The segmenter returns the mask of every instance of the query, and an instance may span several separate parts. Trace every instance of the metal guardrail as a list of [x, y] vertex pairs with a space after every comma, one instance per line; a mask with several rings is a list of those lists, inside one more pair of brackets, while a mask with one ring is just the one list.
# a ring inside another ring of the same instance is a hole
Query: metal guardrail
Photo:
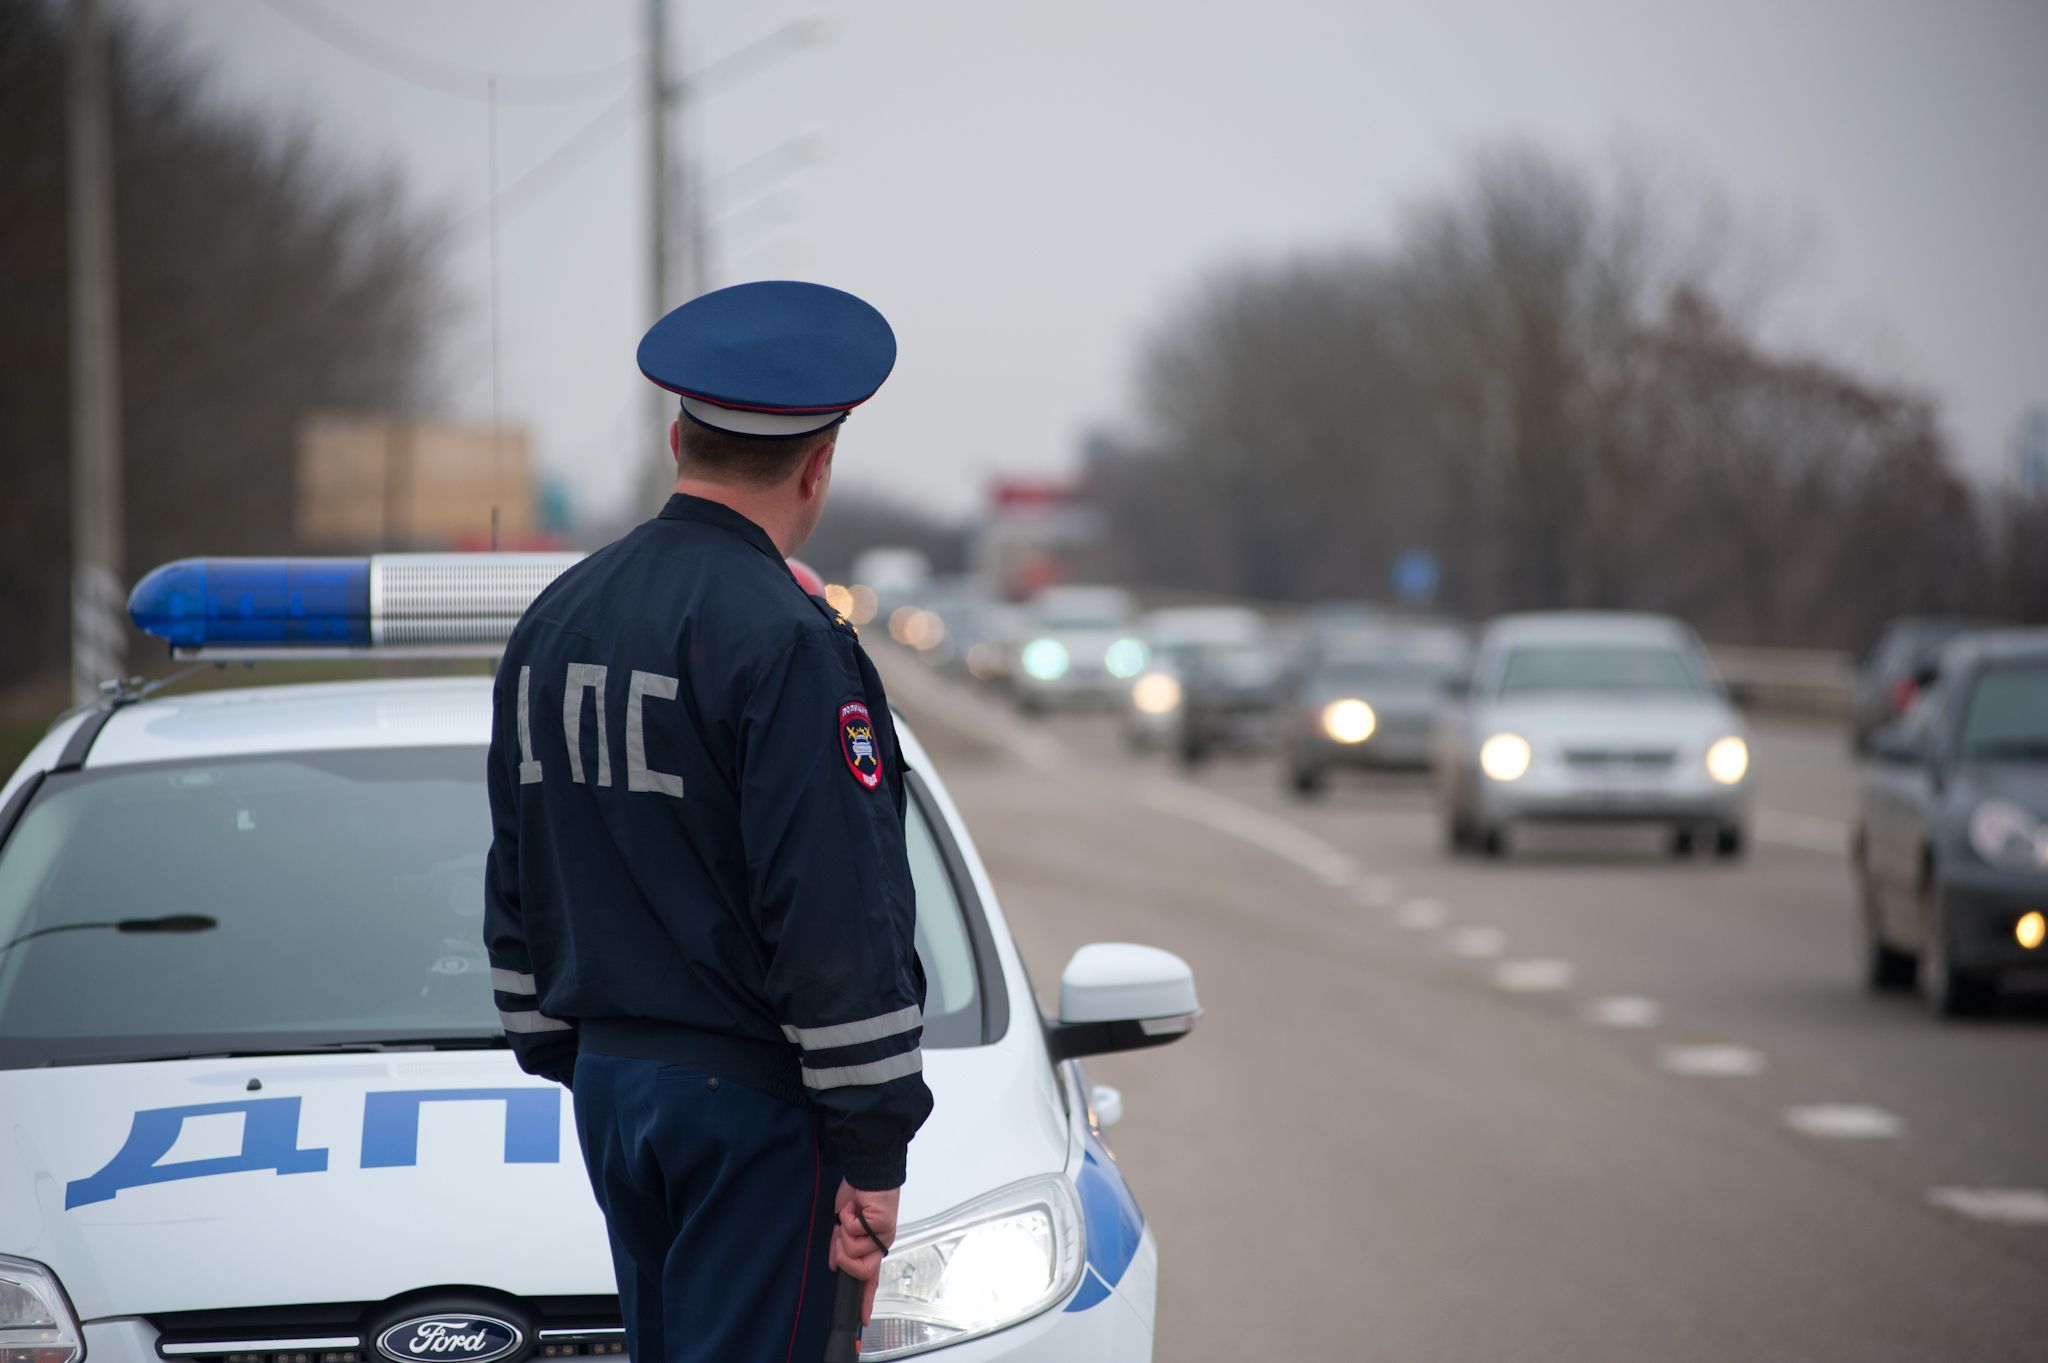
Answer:
[[1851, 655], [1841, 651], [1761, 648], [1711, 645], [1708, 652], [1725, 681], [1749, 691], [1753, 709], [1841, 718], [1850, 714], [1856, 666]]

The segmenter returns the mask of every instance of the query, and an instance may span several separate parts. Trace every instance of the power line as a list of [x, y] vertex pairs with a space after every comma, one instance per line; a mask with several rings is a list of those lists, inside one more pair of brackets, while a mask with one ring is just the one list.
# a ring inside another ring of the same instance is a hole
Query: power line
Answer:
[[494, 211], [499, 224], [510, 219], [555, 188], [608, 142], [624, 124], [622, 116], [637, 103], [632, 92], [620, 95], [540, 161], [493, 196], [453, 218], [431, 244], [435, 245], [489, 222]]
[[[339, 17], [313, 0], [264, 0], [271, 11], [327, 45], [386, 74], [433, 93], [487, 103], [492, 72], [457, 65], [401, 45]], [[497, 77], [497, 101], [527, 104], [555, 104], [582, 101], [618, 88], [619, 80], [630, 72], [634, 61], [628, 58], [584, 71], [550, 76]]]

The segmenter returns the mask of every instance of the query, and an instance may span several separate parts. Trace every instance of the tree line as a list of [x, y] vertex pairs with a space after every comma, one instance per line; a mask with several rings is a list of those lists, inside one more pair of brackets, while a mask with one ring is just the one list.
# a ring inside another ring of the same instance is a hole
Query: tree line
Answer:
[[[165, 560], [194, 554], [277, 553], [291, 548], [297, 424], [311, 411], [406, 411], [427, 389], [430, 330], [442, 307], [430, 253], [435, 224], [406, 205], [392, 176], [363, 175], [321, 150], [305, 127], [222, 106], [165, 32], [126, 16], [114, 21], [110, 69], [127, 578]], [[70, 547], [68, 224], [65, 84], [68, 30], [64, 6], [49, 0], [0, 0], [0, 289], [7, 324], [0, 328], [0, 599], [8, 603], [7, 641], [0, 649], [0, 688], [60, 686], [68, 668]], [[148, 660], [137, 640], [130, 657]]]
[[2048, 504], [1975, 488], [1959, 471], [1929, 399], [1861, 376], [1828, 358], [1767, 346], [1756, 318], [1763, 252], [1713, 198], [1676, 196], [1652, 174], [1592, 171], [1524, 145], [1483, 154], [1453, 189], [1416, 206], [1390, 248], [1338, 251], [1223, 269], [1190, 293], [1143, 349], [1139, 373], [1144, 435], [1097, 462], [1097, 489], [1131, 580], [1283, 601], [1383, 596], [1394, 557], [1413, 547], [1431, 551], [1443, 568], [1436, 608], [1473, 616], [1551, 607], [1631, 608], [1675, 612], [1718, 642], [1861, 648], [1891, 615], [1955, 610], [2025, 620], [2048, 618]]

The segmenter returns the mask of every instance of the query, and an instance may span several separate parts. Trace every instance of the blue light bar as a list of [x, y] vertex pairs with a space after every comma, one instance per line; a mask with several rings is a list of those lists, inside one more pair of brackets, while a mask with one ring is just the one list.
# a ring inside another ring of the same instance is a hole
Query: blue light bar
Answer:
[[573, 553], [381, 553], [365, 558], [185, 559], [154, 569], [137, 584], [129, 599], [129, 613], [139, 630], [167, 641], [178, 656], [222, 660], [333, 656], [494, 657], [531, 601], [580, 556]]
[[157, 568], [140, 580], [129, 597], [129, 612], [137, 628], [182, 650], [226, 645], [365, 647], [371, 643], [370, 560], [361, 558], [229, 559], [184, 559]]

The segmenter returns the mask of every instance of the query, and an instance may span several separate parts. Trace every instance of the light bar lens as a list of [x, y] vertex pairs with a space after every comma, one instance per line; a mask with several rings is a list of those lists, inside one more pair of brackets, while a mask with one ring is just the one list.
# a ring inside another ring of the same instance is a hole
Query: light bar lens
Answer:
[[371, 642], [370, 567], [368, 559], [298, 558], [294, 559], [191, 559], [176, 561], [153, 570], [136, 585], [129, 599], [129, 613], [138, 629], [180, 648], [227, 645], [293, 645], [366, 646]]

